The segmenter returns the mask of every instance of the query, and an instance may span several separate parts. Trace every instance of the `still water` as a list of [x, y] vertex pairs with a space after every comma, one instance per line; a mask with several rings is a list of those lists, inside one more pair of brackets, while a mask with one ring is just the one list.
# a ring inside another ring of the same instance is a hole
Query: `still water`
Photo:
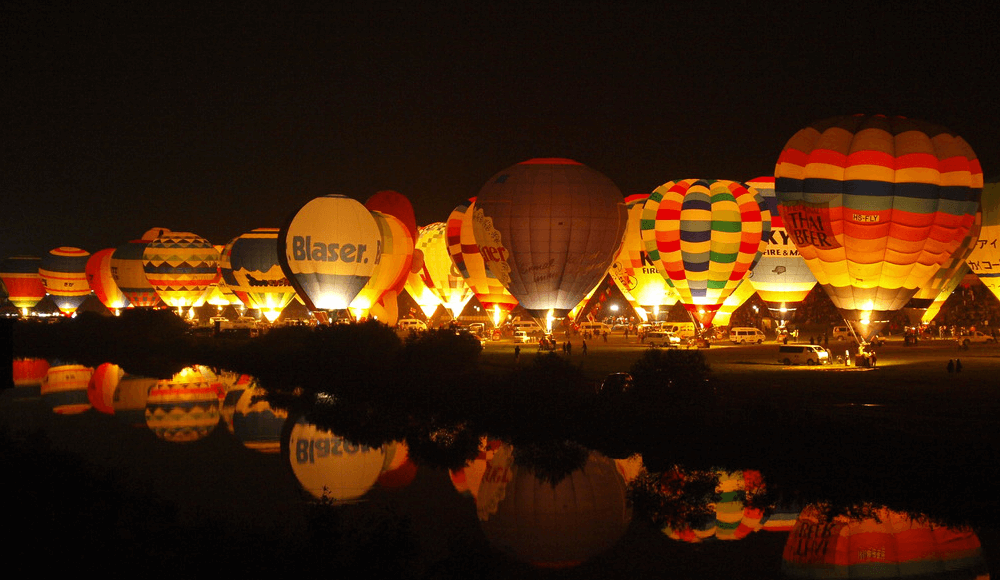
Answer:
[[[352, 443], [296, 417], [275, 414], [253, 399], [250, 377], [219, 377], [223, 390], [206, 385], [196, 372], [168, 382], [119, 376], [105, 402], [86, 398], [86, 384], [99, 391], [101, 377], [83, 369], [61, 369], [57, 379], [49, 368], [45, 385], [25, 384], [0, 396], [0, 424], [14, 433], [14, 444], [41, 450], [39, 461], [65, 461], [67, 467], [31, 464], [38, 474], [6, 474], [7, 498], [21, 498], [33, 508], [7, 519], [9, 527], [28, 532], [13, 544], [27, 570], [48, 566], [56, 553], [72, 558], [78, 571], [102, 568], [110, 561], [137, 566], [155, 564], [156, 575], [206, 576], [221, 573], [306, 572], [336, 570], [338, 576], [438, 578], [778, 578], [851, 569], [880, 577], [984, 578], [996, 563], [997, 528], [954, 529], [914, 520], [876, 506], [866, 520], [828, 520], [811, 507], [791, 501], [762, 510], [744, 505], [747, 493], [768, 476], [752, 469], [718, 470], [709, 515], [688, 526], [661, 528], [633, 514], [625, 489], [641, 469], [641, 457], [610, 459], [598, 453], [588, 454], [584, 466], [552, 485], [516, 463], [513, 447], [485, 440], [479, 457], [462, 469], [431, 468], [412, 461], [403, 442], [376, 447]], [[119, 503], [94, 490], [94, 471], [122, 489]], [[685, 475], [682, 467], [659, 482], [680, 495]], [[945, 572], [921, 563], [930, 550], [948, 562]], [[833, 561], [835, 537], [857, 540]], [[317, 496], [334, 500], [317, 508]], [[902, 569], [886, 563], [902, 559]]]

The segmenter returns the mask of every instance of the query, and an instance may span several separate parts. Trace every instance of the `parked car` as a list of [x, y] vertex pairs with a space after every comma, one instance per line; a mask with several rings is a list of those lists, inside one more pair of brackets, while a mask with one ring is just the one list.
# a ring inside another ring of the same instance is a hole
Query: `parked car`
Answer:
[[655, 347], [670, 347], [675, 348], [679, 346], [681, 342], [681, 338], [671, 332], [666, 331], [654, 330], [646, 333], [644, 341], [645, 343]]
[[427, 326], [423, 321], [416, 319], [402, 319], [397, 322], [396, 327], [399, 330], [411, 330], [420, 331], [427, 330]]
[[958, 336], [956, 340], [959, 344], [966, 347], [971, 344], [992, 343], [995, 341], [992, 335], [986, 334], [979, 331], [974, 331], [967, 334]]
[[764, 333], [758, 329], [753, 327], [735, 327], [730, 330], [729, 337], [730, 341], [736, 344], [743, 344], [752, 343], [761, 344], [765, 339]]
[[809, 366], [820, 364], [827, 364], [829, 361], [829, 354], [824, 347], [817, 345], [780, 345], [778, 351], [778, 362], [786, 365], [799, 364], [805, 364]]
[[530, 336], [527, 331], [521, 330], [516, 330], [514, 333], [514, 343], [527, 343], [532, 340]]

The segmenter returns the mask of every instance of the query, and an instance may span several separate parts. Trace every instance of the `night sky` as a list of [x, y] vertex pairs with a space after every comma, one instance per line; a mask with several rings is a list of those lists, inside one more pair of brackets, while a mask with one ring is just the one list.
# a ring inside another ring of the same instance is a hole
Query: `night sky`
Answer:
[[412, 199], [419, 225], [444, 220], [460, 201], [475, 195], [493, 173], [532, 157], [570, 157], [605, 173], [627, 194], [646, 192], [669, 180], [695, 177], [745, 180], [772, 173], [777, 154], [794, 131], [817, 119], [851, 113], [899, 114], [943, 124], [964, 137], [979, 155], [987, 178], [1000, 177], [1000, 122], [997, 11], [990, 3], [947, 3], [930, 10], [922, 3], [821, 4], [804, 7], [698, 3], [697, 12], [678, 2], [469, 3], [374, 3], [294, 11], [282, 3], [254, 2], [237, 11], [159, 8], [129, 2], [104, 10], [41, 2], [2, 3], [2, 166], [0, 170], [0, 258], [17, 254], [39, 255], [64, 244], [92, 251], [117, 246], [155, 226], [196, 233], [219, 245], [256, 227], [278, 227], [300, 204], [325, 193], [340, 193], [363, 201], [379, 190], [393, 189]]

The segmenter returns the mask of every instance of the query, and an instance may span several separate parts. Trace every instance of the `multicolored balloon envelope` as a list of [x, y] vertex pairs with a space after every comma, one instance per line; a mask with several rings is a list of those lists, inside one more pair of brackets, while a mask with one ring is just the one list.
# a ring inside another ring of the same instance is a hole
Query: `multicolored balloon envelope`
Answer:
[[760, 258], [752, 268], [748, 278], [750, 284], [767, 307], [774, 318], [786, 322], [793, 317], [798, 306], [806, 297], [816, 284], [816, 279], [792, 242], [785, 228], [778, 210], [773, 177], [765, 176], [745, 182], [761, 195], [771, 215], [771, 228]]
[[611, 548], [623, 535], [631, 520], [631, 512], [626, 497], [626, 485], [614, 462], [598, 453], [592, 451], [583, 467], [574, 471], [555, 484], [538, 479], [531, 470], [516, 464], [511, 446], [503, 445], [488, 462], [482, 478], [476, 503], [481, 528], [492, 545], [513, 558], [541, 567], [569, 567], [578, 565]]
[[716, 488], [719, 500], [712, 503], [704, 519], [694, 525], [675, 528], [666, 527], [661, 531], [669, 537], [676, 540], [688, 542], [699, 542], [710, 539], [727, 540], [736, 540], [744, 538], [762, 527], [763, 510], [746, 504], [747, 495], [763, 485], [762, 475], [753, 469], [743, 471], [718, 471], [719, 482]]
[[973, 225], [955, 253], [945, 261], [931, 279], [919, 288], [904, 308], [912, 326], [918, 326], [922, 323], [929, 323], [936, 315], [940, 308], [970, 270], [966, 261], [977, 246], [982, 227], [982, 211], [977, 211]]
[[128, 300], [124, 293], [120, 290], [113, 278], [111, 267], [111, 263], [115, 248], [109, 248], [93, 253], [86, 263], [85, 272], [88, 284], [100, 302], [107, 308], [113, 312], [129, 306]]
[[455, 207], [447, 221], [446, 237], [448, 252], [453, 263], [474, 295], [489, 315], [495, 326], [499, 326], [517, 305], [517, 299], [508, 291], [504, 285], [488, 267], [475, 238], [473, 219], [475, 204], [473, 200]]
[[93, 373], [92, 368], [77, 364], [65, 364], [57, 362], [53, 362], [49, 369], [40, 389], [42, 400], [49, 404], [56, 414], [77, 414], [87, 411], [92, 407], [87, 395], [87, 387]]
[[149, 391], [145, 409], [145, 422], [157, 437], [166, 441], [184, 443], [196, 441], [205, 437], [213, 431], [220, 421], [218, 386], [212, 383], [213, 377], [207, 377], [198, 367], [188, 367], [166, 380], [158, 380]]
[[984, 184], [981, 200], [981, 228], [977, 240], [973, 245], [971, 251], [966, 260], [972, 272], [976, 274], [980, 280], [996, 297], [1000, 298], [1000, 183]]
[[609, 274], [621, 292], [643, 320], [655, 319], [662, 312], [664, 313], [677, 302], [678, 297], [650, 259], [641, 236], [641, 223], [643, 207], [650, 194], [639, 194], [626, 197], [626, 205], [628, 212], [628, 221], [625, 235], [621, 246], [609, 270]]
[[813, 504], [803, 510], [789, 536], [783, 552], [782, 572], [788, 578], [879, 578], [974, 579], [990, 577], [978, 536], [970, 529], [944, 527], [884, 508], [877, 509], [871, 518], [853, 519], [846, 516], [827, 517]]
[[88, 283], [85, 270], [90, 255], [87, 251], [73, 247], [60, 247], [52, 250], [42, 258], [39, 268], [39, 274], [45, 287], [46, 291], [64, 315], [72, 315], [91, 293], [91, 289]]
[[225, 284], [240, 300], [247, 308], [260, 310], [262, 314], [268, 321], [273, 322], [277, 319], [281, 312], [295, 298], [295, 290], [282, 269], [280, 264], [278, 247], [279, 228], [259, 228], [239, 236], [226, 245], [221, 254], [220, 263], [221, 276]]
[[762, 198], [755, 190], [735, 181], [686, 179], [667, 183], [655, 189], [644, 204], [641, 235], [651, 260], [677, 293], [688, 312], [704, 326], [710, 326], [718, 309], [745, 277], [764, 249], [770, 230], [770, 214]]
[[32, 308], [45, 297], [45, 287], [39, 274], [41, 259], [37, 257], [25, 256], [14, 256], [4, 259], [0, 264], [0, 278], [7, 290], [10, 302], [19, 309], [27, 309]]
[[112, 276], [116, 284], [128, 300], [130, 308], [156, 308], [164, 304], [153, 286], [146, 277], [143, 264], [143, 255], [146, 248], [152, 240], [141, 239], [131, 241], [116, 248], [112, 255], [110, 266]]
[[444, 222], [436, 222], [420, 228], [415, 249], [421, 252], [422, 260], [419, 266], [418, 274], [425, 287], [436, 296], [453, 317], [457, 318], [473, 295], [462, 274], [451, 259], [446, 235], [447, 227]]
[[556, 318], [563, 318], [604, 277], [623, 240], [627, 221], [627, 212], [621, 191], [612, 181], [599, 172], [573, 160], [554, 158], [539, 158], [522, 162], [497, 173], [484, 185], [477, 196], [473, 215], [475, 238], [488, 267], [507, 289], [535, 319], [544, 322], [550, 309]]
[[151, 241], [143, 251], [143, 269], [148, 280], [164, 303], [176, 309], [202, 305], [208, 291], [218, 280], [219, 276], [218, 266], [219, 253], [208, 240], [189, 232], [169, 232]]
[[941, 126], [900, 117], [858, 115], [835, 117], [814, 123], [793, 135], [779, 156], [775, 169], [775, 190], [783, 223], [805, 262], [845, 319], [865, 339], [870, 338], [956, 252], [973, 224], [983, 185], [982, 170], [973, 150], [964, 140]]
[[349, 502], [358, 499], [374, 486], [384, 466], [385, 452], [382, 447], [374, 448], [352, 443], [331, 432], [319, 428], [301, 417], [293, 425], [290, 432], [288, 450], [292, 471], [304, 489], [316, 498], [324, 498], [337, 502]]
[[742, 305], [746, 303], [755, 292], [755, 290], [749, 278], [744, 278], [736, 288], [723, 303], [719, 308], [713, 320], [713, 324], [720, 327], [730, 325], [732, 316]]
[[311, 311], [333, 311], [347, 309], [351, 302], [372, 276], [381, 254], [381, 234], [373, 216], [362, 204], [353, 199], [338, 195], [328, 195], [311, 200], [301, 207], [281, 230], [278, 237], [280, 264], [287, 277]]

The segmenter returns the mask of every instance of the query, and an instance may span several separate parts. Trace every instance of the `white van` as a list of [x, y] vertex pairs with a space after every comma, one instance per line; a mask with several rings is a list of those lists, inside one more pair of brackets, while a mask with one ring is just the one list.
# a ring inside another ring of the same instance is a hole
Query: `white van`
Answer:
[[652, 346], [675, 348], [679, 346], [681, 342], [681, 338], [670, 332], [657, 330], [653, 330], [646, 333], [643, 342]]
[[538, 333], [542, 333], [543, 329], [533, 320], [516, 320], [511, 325], [514, 331], [523, 331], [529, 334]]
[[851, 330], [848, 326], [833, 326], [831, 338], [839, 341], [850, 340], [854, 340], [854, 335]]
[[399, 330], [411, 330], [420, 331], [427, 330], [427, 326], [424, 322], [417, 319], [402, 319], [397, 322], [396, 327]]
[[610, 333], [612, 328], [608, 324], [595, 322], [585, 322], [580, 324], [579, 329], [581, 333], [586, 332], [590, 332], [596, 335], [603, 335], [605, 332]]
[[735, 344], [742, 344], [753, 343], [760, 344], [765, 340], [765, 336], [763, 332], [756, 328], [752, 327], [735, 327], [730, 329], [729, 340]]
[[786, 365], [799, 364], [805, 364], [811, 366], [819, 364], [827, 364], [829, 361], [829, 354], [821, 345], [780, 345], [778, 351], [778, 362]]
[[670, 332], [682, 339], [688, 338], [692, 338], [696, 336], [696, 330], [694, 322], [665, 322], [660, 325], [660, 330]]
[[513, 338], [515, 343], [527, 343], [531, 341], [531, 338], [526, 331], [518, 330], [514, 332]]

